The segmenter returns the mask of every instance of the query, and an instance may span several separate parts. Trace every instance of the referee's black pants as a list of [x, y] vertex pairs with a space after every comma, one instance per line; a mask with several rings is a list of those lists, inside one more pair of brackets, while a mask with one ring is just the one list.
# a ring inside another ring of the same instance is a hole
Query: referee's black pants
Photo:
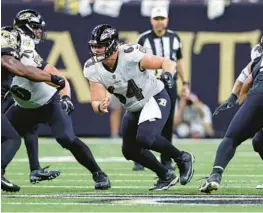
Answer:
[[[166, 138], [166, 139], [172, 143], [173, 129], [173, 124], [175, 109], [175, 105], [177, 97], [177, 91], [176, 78], [174, 78], [174, 84], [172, 88], [168, 88], [167, 85], [165, 88], [169, 95], [171, 100], [171, 107], [169, 116], [164, 127], [162, 131], [162, 136]], [[161, 163], [163, 164], [168, 163], [172, 161], [171, 158], [162, 154], [161, 153], [160, 159], [161, 157]]]

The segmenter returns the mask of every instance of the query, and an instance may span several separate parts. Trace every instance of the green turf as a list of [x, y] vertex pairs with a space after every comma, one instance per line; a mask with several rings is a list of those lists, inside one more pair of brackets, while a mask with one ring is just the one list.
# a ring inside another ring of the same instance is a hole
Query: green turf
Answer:
[[[157, 181], [154, 179], [155, 175], [149, 170], [138, 172], [131, 171], [133, 164], [123, 159], [121, 152], [121, 145], [118, 140], [92, 139], [84, 139], [92, 150], [94, 155], [98, 160], [101, 167], [110, 177], [112, 184], [112, 189], [106, 191], [100, 192], [94, 190], [94, 183], [90, 174], [85, 168], [74, 162], [70, 154], [67, 150], [63, 150], [57, 143], [49, 139], [41, 139], [39, 149], [42, 166], [52, 165], [50, 169], [60, 169], [62, 173], [57, 179], [33, 185], [29, 183], [28, 175], [29, 171], [25, 147], [21, 147], [14, 160], [7, 169], [6, 177], [21, 186], [21, 191], [15, 194], [2, 192], [2, 211], [7, 212], [21, 211], [26, 212], [81, 212], [100, 211], [105, 212], [109, 211], [116, 212], [120, 211], [139, 212], [173, 212], [177, 211], [182, 212], [186, 211], [191, 212], [263, 212], [263, 198], [261, 204], [253, 205], [249, 204], [245, 205], [238, 204], [234, 205], [227, 205], [223, 204], [219, 205], [202, 204], [196, 205], [195, 202], [188, 204], [149, 204], [148, 202], [165, 195], [171, 196], [176, 195], [197, 195], [204, 196], [196, 189], [205, 180], [197, 180], [206, 176], [210, 173], [218, 143], [218, 141], [212, 140], [180, 141], [177, 145], [180, 149], [193, 152], [196, 158], [195, 167], [195, 174], [191, 182], [185, 186], [176, 185], [167, 191], [157, 192], [151, 192], [147, 190]], [[263, 165], [258, 155], [254, 153], [250, 142], [245, 142], [238, 150], [235, 157], [226, 170], [220, 191], [212, 194], [215, 195], [258, 195], [263, 197], [263, 190], [254, 189], [256, 185], [263, 182]], [[55, 157], [59, 157], [66, 162], [56, 162]], [[156, 196], [154, 198], [150, 197], [137, 197], [140, 195]], [[205, 199], [209, 200], [211, 195], [205, 195]], [[126, 199], [125, 195], [135, 195]], [[171, 201], [179, 198], [170, 197]], [[123, 196], [115, 197], [119, 195]]]

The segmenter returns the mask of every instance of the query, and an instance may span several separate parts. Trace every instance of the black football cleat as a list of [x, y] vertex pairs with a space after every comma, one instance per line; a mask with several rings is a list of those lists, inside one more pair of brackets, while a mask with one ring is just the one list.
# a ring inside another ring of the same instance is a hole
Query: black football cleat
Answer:
[[218, 173], [214, 173], [212, 174], [207, 178], [206, 182], [199, 187], [199, 191], [202, 192], [206, 193], [210, 193], [215, 190], [215, 191], [219, 189], [220, 188], [220, 184], [222, 176]]
[[174, 172], [169, 170], [166, 174], [164, 179], [159, 178], [156, 184], [151, 188], [148, 190], [154, 190], [158, 191], [165, 190], [169, 189], [170, 187], [176, 185], [177, 181], [178, 183], [179, 177], [178, 177], [173, 173]]
[[21, 188], [17, 185], [13, 183], [12, 183], [6, 179], [6, 178], [2, 176], [1, 179], [1, 188], [3, 191], [10, 192], [18, 192], [20, 189]]
[[48, 170], [46, 169], [50, 167], [48, 166], [38, 170], [33, 170], [30, 174], [30, 181], [32, 184], [39, 183], [41, 181], [50, 180], [54, 179], [60, 175], [60, 171], [55, 170], [55, 171]]
[[193, 164], [194, 162], [194, 155], [190, 153], [186, 152], [184, 152], [180, 159], [177, 159], [176, 162], [179, 170], [180, 176], [180, 183], [181, 185], [185, 185], [190, 182], [193, 176], [194, 172]]
[[144, 166], [143, 166], [140, 164], [136, 162], [134, 162], [134, 167], [131, 169], [134, 171], [143, 171], [144, 170]]
[[111, 188], [111, 184], [109, 179], [107, 175], [103, 172], [101, 171], [99, 172], [93, 173], [93, 179], [95, 182], [95, 189], [98, 190], [106, 190], [110, 188]]

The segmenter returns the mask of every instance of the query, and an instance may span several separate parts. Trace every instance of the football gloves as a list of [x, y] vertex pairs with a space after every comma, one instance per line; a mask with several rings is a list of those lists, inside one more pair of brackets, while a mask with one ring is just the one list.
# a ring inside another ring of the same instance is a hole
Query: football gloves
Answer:
[[166, 86], [171, 89], [173, 87], [174, 83], [172, 74], [169, 72], [165, 72], [161, 74], [160, 78], [163, 82], [165, 85]]
[[58, 90], [62, 90], [65, 86], [65, 79], [63, 77], [51, 74], [51, 82], [58, 86], [57, 88]]
[[62, 109], [64, 109], [68, 115], [74, 111], [74, 106], [69, 96], [65, 95], [61, 97], [60, 102]]
[[213, 114], [213, 116], [217, 115], [220, 111], [223, 111], [233, 107], [235, 104], [238, 98], [235, 94], [231, 93], [230, 97], [222, 104], [216, 108]]

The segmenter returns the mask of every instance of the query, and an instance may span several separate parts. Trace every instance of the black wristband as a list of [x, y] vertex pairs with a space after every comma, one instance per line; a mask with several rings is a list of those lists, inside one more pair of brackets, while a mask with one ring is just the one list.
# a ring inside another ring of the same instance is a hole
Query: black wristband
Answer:
[[236, 94], [232, 93], [231, 92], [230, 99], [236, 101], [238, 98]]

